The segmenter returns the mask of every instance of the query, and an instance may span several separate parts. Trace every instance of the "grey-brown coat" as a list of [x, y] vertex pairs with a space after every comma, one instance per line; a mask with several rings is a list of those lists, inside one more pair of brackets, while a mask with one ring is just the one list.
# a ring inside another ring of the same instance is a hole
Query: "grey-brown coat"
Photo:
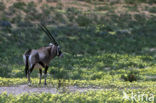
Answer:
[[23, 55], [23, 57], [25, 65], [25, 73], [28, 79], [28, 83], [30, 86], [30, 74], [33, 70], [34, 68], [38, 68], [40, 73], [40, 79], [39, 83], [41, 83], [42, 72], [42, 68], [45, 68], [44, 74], [45, 82], [44, 84], [46, 85], [47, 70], [48, 70], [49, 64], [52, 59], [57, 56], [58, 56], [62, 57], [62, 53], [60, 49], [60, 47], [53, 37], [50, 33], [46, 27], [41, 25], [41, 29], [47, 34], [50, 39], [54, 41], [54, 44], [50, 43], [49, 46], [45, 47], [42, 47], [38, 49], [30, 49], [26, 51]]

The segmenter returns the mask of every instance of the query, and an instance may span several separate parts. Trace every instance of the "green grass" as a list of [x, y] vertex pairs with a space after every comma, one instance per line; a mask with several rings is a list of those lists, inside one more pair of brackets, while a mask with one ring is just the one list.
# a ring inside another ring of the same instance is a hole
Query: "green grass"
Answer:
[[[4, 102], [2, 103], [7, 103], [9, 100], [9, 102], [24, 103], [26, 101], [31, 101], [31, 103], [37, 102], [40, 103], [46, 102], [47, 103], [59, 103], [66, 102], [71, 103], [75, 102], [88, 103], [104, 103], [108, 102], [115, 103], [122, 103], [120, 102], [126, 103], [133, 102], [131, 101], [133, 100], [124, 100], [122, 99], [123, 95], [122, 92], [124, 91], [119, 91], [115, 89], [116, 90], [110, 90], [96, 91], [91, 91], [84, 93], [74, 93], [56, 94], [49, 94], [45, 93], [39, 94], [34, 94], [28, 95], [30, 94], [25, 94], [21, 96], [18, 96], [8, 95], [5, 93], [1, 94], [0, 96], [0, 100]], [[134, 94], [137, 94], [138, 92], [142, 92], [146, 93], [150, 91], [151, 92], [153, 91], [150, 89], [144, 89], [143, 91], [139, 89], [138, 89], [134, 91]], [[143, 102], [146, 103], [147, 103], [154, 100], [156, 98], [152, 99], [151, 98], [152, 96], [148, 96], [148, 100], [146, 102], [146, 97], [143, 98]], [[127, 95], [131, 97], [132, 94], [130, 93], [133, 91], [129, 90], [126, 90], [127, 94]], [[140, 103], [142, 101], [138, 99], [135, 99], [138, 101], [132, 101], [136, 103]], [[150, 93], [148, 94], [150, 95]], [[154, 103], [153, 101], [152, 103]]]
[[[155, 7], [150, 7], [149, 1], [142, 0], [132, 1], [126, 0], [127, 3], [121, 5], [124, 9], [119, 12], [115, 10], [120, 9], [120, 5], [114, 10], [115, 3], [111, 4], [99, 1], [92, 2], [89, 0], [84, 0], [89, 2], [90, 7], [96, 4], [95, 8], [88, 11], [84, 11], [78, 8], [64, 7], [55, 7], [48, 5], [44, 5], [37, 9], [37, 4], [33, 3], [28, 3], [24, 4], [16, 3], [10, 6], [10, 9], [5, 10], [4, 12], [0, 12], [0, 19], [11, 22], [12, 27], [0, 27], [0, 86], [14, 86], [28, 83], [24, 73], [24, 64], [22, 58], [22, 53], [29, 48], [39, 48], [48, 45], [50, 41], [44, 33], [44, 32], [39, 29], [36, 23], [44, 23], [56, 38], [64, 54], [64, 58], [60, 58], [56, 57], [51, 63], [48, 70], [48, 74], [47, 87], [58, 87], [60, 79], [62, 86], [76, 86], [83, 87], [102, 88], [102, 91], [90, 91], [83, 93], [67, 93], [67, 92], [60, 94], [47, 94], [43, 93], [38, 95], [34, 94], [26, 94], [17, 96], [2, 94], [0, 96], [0, 101], [7, 102], [15, 102], [20, 103], [25, 101], [40, 102], [51, 102], [51, 101], [60, 103], [65, 102], [71, 103], [76, 102], [84, 102], [95, 103], [99, 102], [103, 103], [105, 102], [110, 103], [129, 103], [134, 101], [122, 101], [122, 94], [125, 90], [130, 96], [132, 92], [137, 93], [139, 92], [148, 94], [148, 92], [155, 94], [156, 78], [155, 79], [156, 71], [156, 49], [155, 51], [156, 43], [156, 36], [155, 34], [156, 30]], [[31, 75], [32, 83], [32, 87], [44, 87], [44, 85], [38, 85], [39, 79], [38, 74], [38, 70], [34, 70]], [[132, 72], [137, 73], [137, 81], [132, 82], [126, 81], [121, 76], [127, 76]], [[149, 14], [144, 14], [139, 11], [139, 7], [141, 6], [141, 2], [147, 3], [146, 7], [142, 10], [151, 12]], [[0, 8], [4, 10], [4, 7]], [[146, 103], [149, 101], [143, 101]]]
[[[150, 88], [155, 87], [156, 82], [155, 82], [152, 80], [145, 80], [148, 79], [148, 76], [154, 76], [156, 73], [156, 66], [151, 66], [153, 67], [149, 67], [142, 69], [133, 69], [139, 73], [139, 75], [140, 79], [138, 81], [134, 82], [125, 82], [121, 77], [121, 75], [124, 75], [131, 71], [131, 69], [127, 70], [129, 69], [110, 70], [105, 70], [105, 72], [96, 71], [95, 69], [89, 71], [85, 70], [84, 71], [82, 67], [82, 71], [78, 73], [80, 76], [79, 78], [80, 80], [77, 79], [75, 80], [71, 78], [69, 78], [63, 79], [58, 77], [62, 82], [62, 83], [67, 85], [68, 86], [72, 85], [70, 86], [76, 85], [82, 87], [91, 87], [89, 86], [98, 87], [109, 88], [111, 87], [120, 89], [125, 88], [145, 88], [149, 87]], [[0, 78], [0, 85], [3, 86], [7, 86], [23, 84], [27, 83], [27, 79], [25, 78]], [[57, 86], [58, 82], [58, 79], [55, 79], [51, 77], [53, 76], [48, 76], [48, 80], [47, 82], [49, 86]], [[39, 78], [32, 78], [32, 82], [33, 86], [38, 86]], [[76, 72], [80, 70], [77, 70], [73, 71], [68, 71], [71, 72], [70, 74], [74, 75], [74, 72]], [[96, 77], [100, 77], [101, 78], [96, 78]], [[82, 81], [81, 78], [84, 78]], [[66, 72], [62, 72], [62, 74], [64, 73]], [[64, 75], [67, 75], [67, 71], [66, 74]], [[54, 73], [53, 75], [55, 75]]]
[[[70, 14], [69, 18], [73, 20], [69, 21], [80, 25], [72, 27], [67, 24], [60, 26], [53, 26], [55, 23], [47, 27], [52, 32], [56, 32], [55, 36], [61, 47], [64, 54], [64, 58], [60, 59], [56, 58], [50, 66], [49, 73], [53, 75], [53, 78], [78, 79], [85, 79], [89, 80], [100, 79], [104, 78], [103, 74], [105, 74], [107, 67], [111, 70], [125, 69], [126, 70], [138, 68], [138, 69], [142, 69], [148, 67], [154, 66], [155, 60], [155, 53], [151, 49], [156, 47], [155, 40], [155, 21], [154, 17], [147, 18], [146, 15], [141, 14], [137, 14], [133, 15], [134, 20], [132, 19], [132, 15], [129, 14], [129, 12], [121, 14], [120, 16], [114, 12], [108, 10], [104, 18], [100, 13], [97, 18], [94, 13], [88, 12], [87, 14], [77, 9], [72, 8], [66, 10], [62, 13], [58, 13], [57, 11], [50, 11], [47, 4], [45, 8], [40, 8], [47, 11], [47, 13], [42, 15], [47, 15], [51, 12], [55, 12], [57, 17], [56, 22], [61, 20], [65, 23], [70, 22], [67, 20], [64, 22], [65, 11]], [[27, 48], [38, 48], [47, 45], [50, 41], [43, 32], [29, 21], [28, 24], [33, 27], [21, 28], [3, 28], [0, 34], [1, 41], [0, 44], [1, 45], [0, 50], [3, 50], [0, 55], [2, 57], [1, 62], [0, 73], [2, 77], [24, 77], [22, 55]], [[30, 6], [30, 9], [34, 12], [36, 4], [31, 4], [29, 3], [24, 6]], [[19, 19], [19, 15], [15, 16], [15, 23]], [[62, 75], [62, 72], [68, 73], [66, 75]], [[36, 77], [35, 73], [31, 76]], [[107, 16], [112, 19], [107, 19], [106, 16]], [[90, 18], [89, 15], [93, 15]], [[72, 18], [75, 14], [76, 16]], [[10, 20], [13, 18], [9, 18]], [[20, 26], [21, 24], [17, 24]], [[2, 69], [5, 68], [5, 70]]]
[[[26, 93], [22, 95], [7, 95], [6, 92], [1, 94], [0, 96], [0, 100], [4, 102], [2, 103], [11, 102], [23, 103], [26, 101], [31, 101], [32, 103], [37, 102], [47, 102], [45, 103], [54, 102], [66, 102], [70, 103], [75, 102], [80, 102], [84, 103], [87, 102], [91, 103], [104, 102], [119, 103], [123, 101], [123, 92], [126, 92], [128, 96], [136, 95], [140, 95], [144, 93], [144, 94], [148, 95], [148, 99], [147, 101], [145, 96], [143, 100], [144, 103], [149, 103], [150, 101], [148, 100], [152, 100], [153, 102], [151, 103], [154, 103], [153, 99], [149, 99], [152, 97], [150, 96], [155, 94], [155, 87], [156, 83], [155, 82], [147, 81], [131, 82], [133, 83], [127, 82], [122, 82], [118, 80], [116, 80], [113, 82], [111, 77], [107, 75], [105, 79], [106, 80], [63, 80], [62, 86], [78, 86], [83, 88], [84, 87], [100, 88], [101, 90], [94, 91], [90, 91], [84, 92], [83, 93], [77, 92], [71, 93], [67, 91], [64, 91], [64, 93], [55, 94], [45, 93], [38, 94], [32, 93], [34, 94], [28, 94]], [[1, 83], [0, 81], [1, 86], [10, 86], [14, 85], [25, 84], [27, 80], [23, 78], [0, 78]], [[57, 87], [58, 83], [58, 80], [52, 80], [48, 79], [48, 86], [46, 87]], [[33, 79], [32, 80], [32, 87], [45, 87], [42, 85], [37, 85], [38, 81], [39, 80], [35, 78]], [[128, 100], [124, 100], [124, 103], [128, 103], [132, 102], [132, 99]], [[139, 97], [137, 98], [136, 96], [136, 101], [133, 102], [140, 103]], [[72, 95], [72, 99], [71, 97]]]

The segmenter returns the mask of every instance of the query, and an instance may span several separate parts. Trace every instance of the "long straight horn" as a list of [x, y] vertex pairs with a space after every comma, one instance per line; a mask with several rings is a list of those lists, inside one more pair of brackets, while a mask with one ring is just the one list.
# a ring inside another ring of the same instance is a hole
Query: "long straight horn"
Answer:
[[48, 33], [49, 35], [53, 40], [56, 45], [58, 45], [58, 44], [52, 35], [47, 28], [43, 25], [42, 25]]
[[49, 38], [49, 39], [53, 41], [53, 40], [50, 35], [49, 35], [47, 31], [45, 31], [45, 29], [40, 25], [39, 25], [42, 30], [46, 33]]
[[46, 32], [49, 36], [54, 42], [55, 45], [59, 45], [58, 44], [52, 35], [49, 31], [45, 26], [41, 24], [43, 30], [43, 27], [45, 32], [46, 30]]

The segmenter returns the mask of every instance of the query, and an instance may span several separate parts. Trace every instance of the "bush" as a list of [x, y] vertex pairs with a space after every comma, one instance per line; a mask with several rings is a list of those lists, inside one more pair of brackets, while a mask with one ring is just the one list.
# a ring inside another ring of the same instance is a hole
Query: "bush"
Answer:
[[88, 17], [81, 15], [77, 17], [76, 22], [77, 22], [79, 26], [89, 26], [92, 22]]
[[80, 12], [77, 8], [73, 7], [69, 7], [71, 8], [67, 8], [66, 12], [69, 14], [70, 12], [70, 14], [73, 13], [71, 14], [76, 15]]
[[14, 23], [19, 23], [20, 22], [22, 18], [21, 15], [15, 15], [17, 16], [13, 17], [11, 22]]
[[71, 8], [67, 8], [66, 13], [67, 11], [67, 16], [70, 22], [71, 21], [72, 22], [73, 20], [74, 22], [74, 20], [77, 15], [77, 13], [78, 15], [80, 11], [76, 8], [72, 7]]
[[0, 21], [0, 26], [5, 27], [11, 27], [11, 23], [8, 21]]
[[4, 3], [2, 2], [0, 2], [0, 10], [3, 11], [4, 11], [5, 7]]
[[126, 81], [130, 81], [131, 82], [136, 81], [140, 79], [139, 72], [134, 70], [131, 70], [130, 72], [125, 75], [121, 75], [121, 79], [124, 79]]
[[42, 13], [42, 15], [47, 16], [49, 16], [51, 11], [50, 7], [48, 5], [44, 5], [41, 7]]
[[156, 3], [156, 1], [154, 0], [125, 0], [126, 3], [131, 4], [144, 3], [148, 3], [153, 4], [151, 3]]
[[151, 7], [153, 8], [149, 8], [149, 12], [154, 13], [156, 13], [156, 7]]
[[92, 1], [94, 0], [77, 0], [80, 1], [84, 1], [90, 3], [94, 2]]
[[45, 0], [48, 2], [57, 2], [59, 0]]
[[28, 21], [23, 21], [25, 22], [18, 22], [17, 25], [19, 27], [32, 27], [34, 25], [32, 23]]
[[26, 9], [24, 10], [26, 13], [30, 13], [31, 12], [36, 13], [36, 4], [34, 2], [30, 2], [26, 5]]
[[10, 77], [11, 71], [11, 66], [0, 64], [0, 76], [3, 77]]
[[13, 7], [18, 9], [23, 10], [25, 8], [23, 7], [27, 5], [23, 2], [15, 2], [13, 5]]
[[56, 8], [59, 9], [63, 9], [63, 4], [60, 2], [58, 2]]
[[17, 69], [13, 70], [10, 76], [13, 77], [21, 77], [19, 78], [25, 77], [25, 75], [24, 70], [15, 70]]
[[68, 71], [63, 69], [63, 68], [60, 69], [56, 68], [58, 69], [54, 68], [56, 69], [52, 68], [50, 71], [50, 75], [51, 73], [53, 77], [59, 79], [68, 79]]
[[97, 11], [102, 11], [112, 9], [108, 6], [106, 5], [104, 6], [99, 6], [95, 8]]

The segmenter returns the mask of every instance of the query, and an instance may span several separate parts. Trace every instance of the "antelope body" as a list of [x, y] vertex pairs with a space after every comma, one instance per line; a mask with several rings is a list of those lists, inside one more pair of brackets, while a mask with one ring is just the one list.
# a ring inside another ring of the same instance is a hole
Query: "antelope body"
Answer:
[[62, 52], [61, 52], [60, 48], [55, 40], [50, 33], [46, 28], [47, 27], [41, 26], [42, 30], [46, 32], [46, 33], [52, 41], [53, 39], [55, 43], [54, 44], [50, 43], [49, 46], [45, 47], [42, 47], [38, 49], [30, 49], [26, 51], [23, 55], [23, 57], [25, 65], [25, 73], [28, 79], [28, 83], [30, 86], [30, 74], [33, 70], [34, 68], [39, 69], [40, 77], [39, 85], [40, 83], [41, 85], [42, 69], [43, 68], [45, 69], [44, 74], [45, 81], [44, 83], [46, 86], [47, 69], [48, 71], [49, 64], [52, 59], [57, 56], [61, 56], [60, 57], [62, 56]]

